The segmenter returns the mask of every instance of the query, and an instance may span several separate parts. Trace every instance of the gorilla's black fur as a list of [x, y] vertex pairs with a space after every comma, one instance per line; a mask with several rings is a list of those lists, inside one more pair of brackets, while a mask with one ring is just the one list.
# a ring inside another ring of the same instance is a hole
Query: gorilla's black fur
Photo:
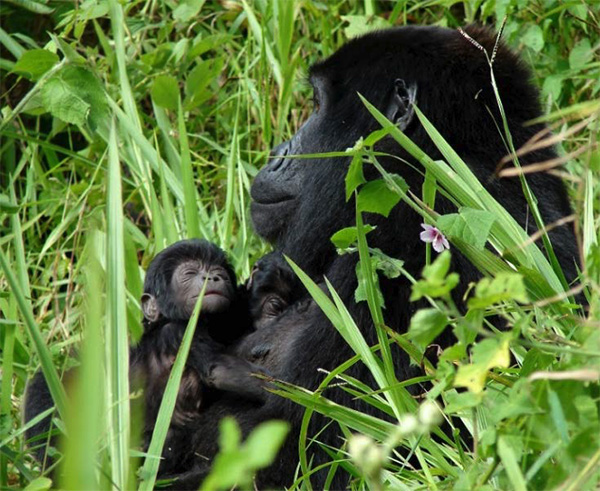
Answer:
[[226, 346], [251, 330], [251, 325], [245, 289], [237, 287], [234, 272], [223, 250], [206, 240], [192, 239], [177, 242], [160, 252], [152, 261], [146, 274], [142, 302], [144, 332], [140, 342], [130, 350], [130, 379], [144, 388], [144, 442], [146, 449], [150, 441], [172, 366], [179, 349], [196, 300], [204, 287], [205, 291], [196, 329], [179, 389], [170, 427], [165, 441], [159, 475], [177, 473], [188, 469], [194, 457], [190, 427], [215, 396], [215, 392], [226, 391], [236, 398], [240, 397], [260, 403], [265, 398], [262, 383], [250, 374], [262, 370], [245, 360], [226, 354]]
[[[205, 240], [192, 239], [177, 242], [160, 252], [151, 262], [146, 275], [142, 300], [144, 334], [138, 344], [130, 349], [130, 376], [133, 386], [144, 387], [142, 410], [144, 418], [143, 436], [146, 449], [150, 441], [168, 378], [197, 298], [203, 287], [206, 286], [198, 321], [179, 390], [170, 428], [165, 441], [160, 469], [160, 475], [179, 473], [190, 468], [194, 459], [190, 427], [217, 392], [226, 392], [234, 399], [242, 398], [250, 404], [262, 404], [265, 392], [259, 379], [251, 376], [252, 372], [263, 372], [256, 365], [225, 353], [227, 347], [252, 328], [246, 289], [237, 286], [234, 272], [223, 251], [215, 245]], [[27, 386], [24, 417], [26, 422], [54, 405], [42, 373], [38, 372]], [[51, 418], [47, 417], [27, 431], [27, 439], [38, 439], [50, 429]], [[46, 448], [41, 445], [34, 450], [36, 458], [43, 463]], [[69, 370], [62, 379], [64, 383], [75, 376], [77, 370]]]
[[[493, 171], [507, 152], [499, 129], [502, 125], [485, 55], [457, 31], [442, 28], [410, 26], [372, 33], [351, 41], [309, 71], [316, 98], [316, 109], [292, 139], [276, 148], [269, 163], [258, 174], [252, 186], [252, 216], [256, 231], [318, 281], [326, 275], [342, 298], [369, 344], [377, 343], [374, 327], [365, 302], [354, 302], [356, 255], [338, 256], [329, 238], [336, 230], [355, 224], [355, 204], [344, 200], [344, 179], [349, 165], [349, 158], [285, 159], [285, 155], [343, 151], [379, 127], [358, 98], [358, 92], [390, 118], [433, 159], [443, 158], [408, 106], [415, 98], [420, 109], [467, 163], [483, 184], [530, 233], [534, 231], [519, 179], [497, 179]], [[314, 303], [305, 298], [297, 301], [271, 324], [245, 337], [237, 347], [238, 356], [256, 359], [260, 352], [260, 361], [275, 377], [315, 390], [323, 376], [318, 369], [332, 370], [354, 354]], [[297, 440], [303, 408], [271, 394], [264, 405], [257, 407], [234, 403], [228, 397], [214, 403], [203, 415], [196, 432], [195, 452], [208, 457], [217, 451], [217, 431], [215, 421], [226, 414], [235, 415], [245, 433], [266, 419], [281, 418], [292, 423], [293, 431], [273, 466], [258, 476], [258, 487], [282, 487], [291, 483], [298, 460]], [[524, 124], [541, 115], [538, 90], [530, 83], [531, 74], [516, 55], [501, 44], [494, 63], [494, 72], [516, 149], [544, 127]], [[404, 267], [414, 276], [419, 276], [424, 263], [424, 245], [419, 239], [421, 218], [401, 201], [387, 218], [367, 214], [367, 222], [378, 227], [368, 235], [369, 245], [404, 261]], [[546, 173], [527, 176], [546, 224], [572, 213], [562, 181]], [[385, 323], [399, 332], [406, 331], [411, 315], [421, 306], [409, 301], [410, 285], [405, 278], [389, 279], [381, 277], [380, 282], [386, 305]], [[401, 175], [415, 192], [419, 193], [423, 182], [419, 164], [388, 137], [376, 149], [400, 157], [380, 159], [386, 170]], [[550, 234], [558, 258], [569, 281], [576, 277], [577, 252], [575, 236], [570, 228], [560, 227]], [[468, 283], [478, 278], [478, 271], [460, 254], [453, 251], [453, 266], [462, 279], [453, 296], [459, 303]], [[491, 54], [496, 35], [486, 28], [470, 27], [465, 31]], [[545, 148], [521, 157], [522, 164], [547, 160], [557, 156], [553, 149]], [[195, 470], [182, 476], [176, 487], [194, 486], [206, 470], [200, 462]], [[318, 436], [321, 441], [338, 447], [342, 442], [336, 425], [331, 425]], [[360, 405], [341, 389], [331, 388], [326, 395], [337, 402], [355, 407]], [[408, 379], [410, 370], [406, 354], [395, 352], [398, 378]], [[365, 366], [357, 363], [349, 371], [351, 375], [369, 383], [369, 373]], [[450, 202], [439, 197], [435, 210], [443, 214], [455, 211]], [[314, 415], [310, 434], [315, 434], [327, 421]], [[332, 488], [343, 488], [348, 479], [339, 471]], [[314, 467], [328, 458], [316, 450], [312, 456]], [[323, 488], [324, 473], [312, 477], [317, 489]], [[366, 165], [366, 179], [379, 177]], [[374, 411], [364, 405], [360, 410]]]

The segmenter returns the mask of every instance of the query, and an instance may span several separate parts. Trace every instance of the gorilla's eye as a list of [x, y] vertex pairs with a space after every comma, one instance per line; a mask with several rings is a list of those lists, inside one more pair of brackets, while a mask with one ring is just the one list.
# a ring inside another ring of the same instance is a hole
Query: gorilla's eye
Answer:
[[320, 102], [319, 95], [316, 89], [317, 88], [313, 89], [313, 108], [314, 112], [318, 112], [320, 108]]
[[262, 315], [270, 317], [274, 317], [280, 314], [287, 307], [287, 303], [279, 296], [268, 296], [263, 305], [263, 310]]

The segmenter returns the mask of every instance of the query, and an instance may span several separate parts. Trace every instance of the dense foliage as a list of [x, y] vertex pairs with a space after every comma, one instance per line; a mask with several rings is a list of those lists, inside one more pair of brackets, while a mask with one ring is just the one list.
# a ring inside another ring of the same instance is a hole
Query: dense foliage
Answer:
[[[399, 343], [424, 370], [424, 376], [401, 382], [405, 386], [431, 382], [426, 404], [410, 399], [395, 402], [408, 409], [396, 425], [334, 405], [319, 395], [281, 385], [281, 393], [308, 407], [304, 429], [313, 410], [328, 414], [342, 426], [350, 441], [330, 450], [333, 460], [356, 475], [356, 488], [551, 489], [595, 489], [600, 479], [600, 164], [600, 9], [596, 2], [503, 0], [439, 1], [194, 0], [84, 1], [7, 0], [1, 4], [0, 237], [0, 341], [2, 372], [0, 403], [0, 487], [50, 486], [49, 472], [28, 456], [20, 413], [26, 379], [41, 366], [56, 400], [56, 426], [71, 435], [64, 450], [65, 488], [133, 487], [136, 469], [143, 488], [153, 487], [157, 461], [140, 455], [128, 405], [127, 344], [141, 334], [139, 302], [144, 268], [156, 252], [182, 237], [206, 237], [227, 250], [241, 279], [248, 277], [252, 263], [268, 249], [252, 232], [248, 211], [250, 183], [273, 145], [289, 137], [311, 110], [309, 88], [302, 78], [310, 63], [332, 53], [347, 39], [373, 28], [410, 24], [460, 26], [476, 21], [500, 27], [506, 16], [503, 38], [533, 67], [553, 135], [541, 135], [540, 142], [557, 144], [562, 158], [529, 170], [559, 174], [569, 183], [575, 213], [564, 226], [575, 225], [580, 243], [582, 275], [569, 293], [547, 299], [540, 279], [556, 274], [556, 264], [537, 265], [525, 276], [509, 272], [484, 251], [485, 240], [508, 247], [516, 237], [494, 233], [490, 224], [512, 226], [500, 211], [482, 197], [483, 211], [468, 209], [437, 224], [452, 240], [472, 246], [472, 258], [487, 277], [472, 288], [464, 313], [451, 303], [449, 293], [456, 283], [455, 273], [447, 274], [449, 253], [431, 253], [431, 264], [414, 283], [413, 298], [430, 298], [431, 308], [417, 312], [406, 335], [381, 331], [388, 341]], [[204, 488], [251, 487], [253, 473], [272, 459], [286, 426], [269, 422], [242, 444], [235, 423], [223, 422], [222, 451]], [[337, 248], [362, 254], [361, 287], [356, 299], [378, 305], [373, 267], [391, 274], [403, 274], [401, 258], [387, 258], [367, 249], [368, 231], [360, 224], [333, 237]], [[304, 279], [319, 303], [374, 375], [387, 367], [386, 350], [369, 350], [345, 310]], [[324, 382], [338, 384], [389, 414], [398, 414], [384, 387], [370, 387], [344, 376], [342, 367]], [[408, 194], [391, 180], [370, 206], [383, 213]], [[447, 325], [456, 333], [457, 343], [429, 361], [424, 354]], [[416, 211], [434, 203], [437, 186], [432, 178], [409, 199]], [[303, 450], [319, 441], [303, 432], [299, 446], [301, 466], [297, 487], [307, 486], [311, 467]], [[81, 361], [81, 380], [70, 387], [68, 400], [59, 381], [60, 373]], [[349, 151], [355, 162], [377, 163], [368, 138]], [[438, 431], [440, 408], [445, 417], [462, 423], [470, 434]], [[473, 176], [463, 172], [461, 182], [441, 183], [450, 194], [474, 189]], [[171, 387], [158, 426], [166, 429], [176, 387]], [[508, 329], [499, 333], [488, 320], [491, 315], [505, 319]], [[346, 182], [351, 191], [359, 186], [355, 165]], [[578, 293], [588, 301], [585, 310], [572, 303]], [[159, 450], [164, 438], [158, 431], [150, 451]], [[448, 165], [460, 170], [460, 160], [448, 155]], [[424, 166], [434, 173], [436, 162]]]

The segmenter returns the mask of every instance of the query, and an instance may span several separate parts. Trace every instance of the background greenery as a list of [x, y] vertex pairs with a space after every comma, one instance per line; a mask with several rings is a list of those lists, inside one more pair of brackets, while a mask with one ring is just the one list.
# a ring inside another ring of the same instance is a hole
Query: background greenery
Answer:
[[[309, 86], [304, 80], [309, 64], [335, 51], [346, 39], [373, 28], [409, 24], [460, 26], [476, 21], [498, 26], [507, 15], [504, 38], [532, 67], [563, 161], [550, 170], [569, 182], [583, 261], [582, 288], [591, 308], [584, 316], [564, 298], [549, 304], [539, 300], [528, 282], [557, 273], [536, 266], [529, 277], [499, 275], [501, 268], [485, 263], [478, 265], [493, 279], [475, 288], [467, 315], [458, 313], [447, 295], [453, 280], [445, 272], [443, 255], [417, 284], [414, 294], [429, 297], [433, 306], [414, 319], [409, 335], [392, 337], [419, 363], [425, 363], [425, 377], [401, 382], [407, 386], [431, 380], [434, 388], [428, 397], [450, 417], [461, 419], [473, 436], [473, 443], [437, 431], [438, 408], [418, 405], [407, 393], [389, 390], [388, 353], [381, 348], [384, 369], [361, 339], [341, 305], [313, 293], [362, 360], [371, 368], [380, 387], [369, 388], [342, 375], [344, 367], [327, 377], [400, 420], [398, 426], [338, 407], [317, 395], [282, 386], [281, 393], [307, 406], [304, 429], [313, 410], [331, 415], [348, 435], [351, 445], [332, 450], [331, 475], [340, 464], [356, 475], [355, 487], [498, 489], [593, 489], [599, 480], [600, 250], [598, 246], [599, 215], [600, 5], [594, 1], [338, 1], [236, 0], [39, 2], [34, 0], [6, 0], [0, 5], [1, 85], [0, 160], [0, 340], [2, 372], [0, 403], [0, 487], [48, 487], [51, 483], [26, 451], [20, 414], [26, 379], [41, 366], [50, 384], [57, 409], [56, 426], [72, 435], [65, 449], [66, 488], [134, 487], [137, 466], [142, 488], [154, 485], [156, 459], [145, 459], [136, 450], [136, 431], [130, 432], [126, 351], [129, 340], [141, 336], [139, 301], [144, 269], [157, 251], [181, 237], [203, 236], [226, 248], [242, 280], [267, 248], [252, 232], [248, 211], [250, 181], [265, 161], [269, 148], [290, 136], [312, 109]], [[223, 423], [223, 450], [205, 489], [251, 484], [251, 475], [270, 460], [286, 428], [273, 423], [242, 445], [234, 423]], [[434, 366], [422, 361], [424, 349], [447, 323], [455, 329], [459, 342]], [[81, 380], [68, 401], [57, 378], [82, 359]], [[373, 316], [379, 315], [368, 264], [391, 266], [388, 258], [361, 262]], [[307, 487], [311, 466], [304, 453], [307, 445], [317, 445], [304, 430], [299, 445], [303, 465], [296, 486]], [[370, 257], [360, 222], [353, 238], [336, 241], [339, 248], [350, 247], [357, 236], [362, 260]], [[505, 317], [512, 330], [497, 334], [483, 319], [492, 313]], [[470, 188], [469, 176], [463, 172], [459, 185], [447, 191], [454, 197]], [[485, 236], [498, 247], [511, 245], [489, 228]], [[353, 152], [366, 161], [374, 159], [368, 145]], [[503, 214], [489, 203], [479, 204], [499, 221]], [[166, 428], [170, 409], [166, 403], [158, 427]], [[417, 458], [409, 461], [394, 449], [404, 446]], [[470, 236], [449, 234], [457, 247]], [[460, 161], [447, 154], [448, 163], [460, 171]], [[430, 203], [435, 185], [422, 196]], [[435, 165], [425, 169], [435, 177]], [[477, 331], [486, 338], [475, 342]]]

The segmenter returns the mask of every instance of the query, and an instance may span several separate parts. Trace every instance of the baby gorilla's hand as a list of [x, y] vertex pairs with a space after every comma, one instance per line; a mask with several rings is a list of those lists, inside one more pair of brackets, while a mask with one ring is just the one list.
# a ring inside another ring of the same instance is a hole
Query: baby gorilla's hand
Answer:
[[228, 355], [222, 355], [218, 359], [210, 368], [208, 383], [213, 388], [237, 394], [241, 397], [261, 402], [265, 400], [266, 394], [265, 390], [266, 382], [259, 378], [252, 376], [253, 373], [269, 376], [265, 369], [240, 358]]

